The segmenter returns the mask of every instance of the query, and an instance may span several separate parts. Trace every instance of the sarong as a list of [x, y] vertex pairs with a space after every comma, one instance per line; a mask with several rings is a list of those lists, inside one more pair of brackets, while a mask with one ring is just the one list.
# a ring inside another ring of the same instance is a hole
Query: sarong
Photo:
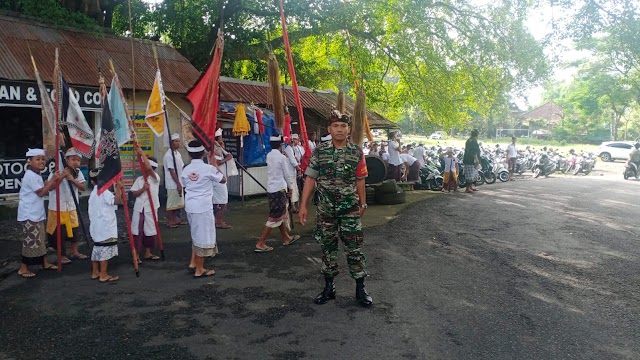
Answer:
[[22, 263], [29, 265], [42, 265], [46, 254], [45, 235], [45, 221], [36, 222], [28, 220], [21, 222], [23, 239], [22, 242]]
[[[70, 211], [60, 211], [60, 221], [61, 229], [65, 231], [68, 239], [73, 239], [73, 228], [79, 227], [78, 215], [76, 210], [72, 210]], [[48, 210], [48, 214], [47, 225], [46, 230], [48, 234], [52, 235], [55, 233], [57, 225], [57, 216], [56, 211], [52, 210]]]
[[167, 189], [167, 200], [166, 209], [167, 211], [176, 210], [184, 208], [184, 193], [183, 196], [179, 196], [179, 193], [177, 189]]
[[269, 210], [269, 214], [268, 219], [265, 225], [271, 228], [277, 228], [282, 224], [284, 220], [288, 227], [288, 199], [286, 191], [279, 191], [274, 193], [268, 193]]
[[407, 177], [407, 181], [411, 181], [415, 182], [420, 180], [419, 175], [420, 177], [420, 162], [416, 160], [409, 168], [409, 172]]
[[216, 247], [216, 238], [215, 217], [212, 209], [201, 213], [191, 213], [187, 212], [187, 217], [189, 222], [192, 241], [194, 246], [205, 249], [212, 249]]
[[217, 246], [213, 248], [201, 248], [197, 246], [193, 245], [192, 244], [192, 248], [196, 255], [200, 257], [212, 257], [218, 254], [218, 250]]
[[118, 249], [117, 245], [118, 239], [116, 238], [111, 238], [101, 242], [95, 242], [93, 248], [91, 256], [91, 261], [106, 261], [118, 255]]
[[153, 219], [153, 215], [151, 213], [139, 212], [134, 211], [133, 214], [131, 224], [132, 235], [134, 236], [134, 243], [138, 254], [141, 254], [145, 248], [154, 249], [155, 247], [155, 236], [157, 233]]
[[397, 181], [397, 182], [401, 181], [402, 175], [402, 165], [395, 165], [389, 164], [388, 167], [388, 179], [393, 179]]
[[475, 165], [470, 165], [464, 164], [464, 174], [467, 184], [471, 184], [476, 181], [477, 177], [478, 177], [478, 173], [475, 167]]

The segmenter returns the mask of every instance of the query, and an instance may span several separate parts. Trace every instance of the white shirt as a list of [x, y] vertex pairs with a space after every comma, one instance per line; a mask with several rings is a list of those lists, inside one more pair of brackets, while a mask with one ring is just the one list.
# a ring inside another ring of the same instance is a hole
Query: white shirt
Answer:
[[399, 143], [395, 141], [389, 139], [388, 144], [389, 164], [397, 166], [402, 164], [402, 160], [400, 158], [400, 154]]
[[272, 149], [267, 155], [266, 160], [267, 164], [268, 178], [267, 189], [268, 193], [274, 193], [279, 191], [288, 189], [288, 179], [293, 178], [295, 173], [291, 173], [288, 159], [276, 149]]
[[45, 221], [46, 217], [44, 205], [44, 198], [37, 195], [36, 192], [44, 187], [44, 182], [40, 174], [37, 173], [32, 170], [27, 170], [22, 180], [19, 195], [19, 201], [17, 217], [17, 221], [25, 221], [29, 220], [35, 222]]
[[[65, 178], [60, 184], [60, 211], [69, 211], [76, 210], [75, 204], [69, 188], [69, 181]], [[55, 189], [49, 192], [49, 198], [48, 209], [56, 212], [56, 193]], [[78, 177], [76, 180], [81, 183], [87, 182], [83, 174], [80, 170]], [[73, 190], [74, 188], [75, 199], [79, 201], [79, 196], [78, 189], [72, 184]], [[48, 180], [52, 180], [53, 172], [49, 175]]]
[[308, 140], [308, 143], [311, 151], [313, 152], [313, 151], [316, 147], [315, 141], [314, 143], [312, 140]]
[[292, 146], [294, 155], [298, 163], [301, 163], [301, 160], [305, 153], [305, 150], [303, 146], [301, 145], [295, 145], [297, 146]]
[[116, 213], [117, 207], [114, 194], [108, 190], [106, 190], [100, 195], [98, 195], [98, 186], [95, 186], [89, 198], [88, 205], [88, 209], [90, 224], [90, 234], [94, 242], [101, 242], [113, 238], [118, 238]]
[[424, 156], [426, 151], [424, 147], [420, 146], [419, 146], [415, 148], [413, 152], [413, 157], [414, 157], [422, 164], [424, 164]]
[[171, 176], [169, 169], [175, 169], [179, 180], [183, 177], [181, 177], [184, 167], [184, 163], [181, 155], [179, 151], [175, 150], [174, 152], [175, 156], [175, 164], [178, 168], [176, 170], [174, 166], [173, 157], [171, 154], [171, 149], [168, 149], [163, 158], [163, 162], [165, 179], [165, 189], [177, 189], [177, 185]]
[[380, 155], [383, 161], [387, 161], [388, 163], [389, 159], [389, 153], [386, 151], [382, 152], [381, 151]]
[[288, 161], [286, 163], [290, 174], [297, 174], [296, 167], [300, 165], [296, 158], [293, 150], [292, 146], [286, 146], [284, 149], [284, 154], [286, 157]]
[[[227, 184], [222, 184], [214, 181], [213, 185], [212, 204], [228, 204], [228, 191]], [[220, 170], [225, 177], [227, 177], [227, 162], [219, 166]], [[224, 155], [215, 155], [216, 161], [220, 161], [224, 159]], [[222, 154], [226, 155], [226, 151], [222, 150]]]
[[455, 164], [457, 164], [459, 162], [457, 158], [454, 156], [450, 157], [446, 156], [442, 159], [444, 159], [445, 166], [444, 169], [444, 173], [448, 173], [450, 171], [454, 171], [454, 173], [456, 169]]
[[416, 158], [408, 154], [401, 154], [399, 155], [402, 161], [408, 163], [409, 166], [412, 166], [417, 160]]
[[[147, 179], [152, 197], [153, 204], [156, 212], [160, 205], [159, 198], [159, 192], [160, 176], [154, 172], [156, 177], [150, 176]], [[133, 209], [134, 212], [143, 212], [150, 213], [151, 209], [148, 196], [147, 191], [143, 191], [143, 193], [136, 197]], [[130, 190], [133, 191], [137, 191], [143, 188], [144, 182], [144, 177], [140, 175], [135, 181], [132, 186]]]
[[507, 150], [507, 159], [517, 157], [517, 149], [515, 145], [515, 144], [512, 143], [508, 145]]
[[202, 213], [213, 209], [213, 204], [211, 200], [213, 195], [213, 182], [219, 183], [223, 178], [223, 174], [217, 170], [214, 166], [205, 163], [200, 159], [193, 159], [189, 165], [185, 167], [182, 173], [181, 180], [185, 187], [185, 211], [192, 213]]

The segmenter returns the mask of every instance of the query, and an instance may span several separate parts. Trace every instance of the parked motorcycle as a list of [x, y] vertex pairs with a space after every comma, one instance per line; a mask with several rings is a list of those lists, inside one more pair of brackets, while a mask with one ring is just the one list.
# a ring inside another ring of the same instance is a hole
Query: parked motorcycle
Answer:
[[582, 172], [587, 175], [591, 172], [595, 165], [596, 157], [591, 154], [582, 156], [578, 156], [575, 164], [575, 168], [573, 170], [573, 175], [577, 175]]
[[433, 162], [429, 161], [422, 166], [420, 170], [420, 183], [415, 183], [414, 188], [421, 190], [429, 190], [438, 191], [442, 189], [443, 185], [443, 177], [440, 172], [437, 166]]
[[555, 162], [545, 154], [542, 154], [538, 159], [533, 169], [534, 178], [538, 178], [542, 173], [546, 176], [553, 174], [556, 170], [557, 163]]

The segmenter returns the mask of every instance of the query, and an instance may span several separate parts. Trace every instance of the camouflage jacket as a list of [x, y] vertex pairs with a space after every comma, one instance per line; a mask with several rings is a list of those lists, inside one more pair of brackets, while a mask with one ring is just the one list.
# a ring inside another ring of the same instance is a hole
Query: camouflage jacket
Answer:
[[349, 142], [344, 149], [336, 149], [330, 141], [317, 146], [311, 155], [309, 165], [306, 170], [305, 174], [316, 179], [318, 196], [318, 214], [326, 216], [336, 217], [343, 216], [359, 216], [359, 201], [356, 188], [356, 179], [364, 179], [367, 175], [367, 169], [362, 148]]

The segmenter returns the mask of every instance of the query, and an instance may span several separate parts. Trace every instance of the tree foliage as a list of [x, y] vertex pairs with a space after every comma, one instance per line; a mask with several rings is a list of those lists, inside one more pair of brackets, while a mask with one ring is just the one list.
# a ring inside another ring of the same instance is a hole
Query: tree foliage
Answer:
[[[284, 4], [299, 84], [313, 88], [344, 89], [353, 96], [355, 92], [354, 84], [356, 79], [365, 90], [369, 107], [395, 120], [402, 118], [408, 109], [415, 109], [423, 125], [444, 128], [468, 126], [473, 113], [488, 117], [498, 101], [503, 106], [507, 94], [541, 82], [549, 72], [542, 45], [531, 36], [523, 24], [532, 2], [525, 0], [504, 0], [481, 4], [460, 0], [313, 0], [286, 0]], [[286, 64], [284, 56], [278, 2], [271, 0], [165, 0], [152, 10], [140, 0], [133, 0], [133, 36], [148, 37], [156, 33], [171, 44], [201, 70], [207, 64], [219, 27], [223, 24], [225, 43], [223, 75], [259, 80], [266, 80], [266, 55], [273, 48], [286, 77]], [[129, 29], [127, 3], [120, 0], [106, 1], [113, 9], [112, 29], [122, 34]]]

